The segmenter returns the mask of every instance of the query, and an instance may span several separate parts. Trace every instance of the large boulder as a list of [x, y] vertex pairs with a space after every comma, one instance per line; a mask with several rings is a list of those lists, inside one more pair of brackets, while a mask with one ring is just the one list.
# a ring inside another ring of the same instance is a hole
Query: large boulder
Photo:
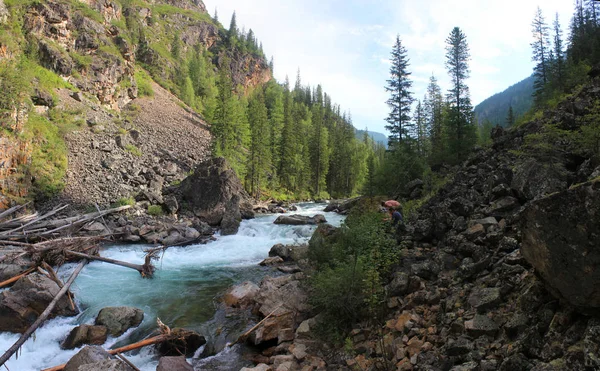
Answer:
[[259, 291], [259, 287], [255, 283], [248, 281], [243, 283], [235, 286], [226, 293], [223, 298], [224, 303], [228, 306], [232, 307], [245, 308], [253, 304], [255, 297]]
[[[252, 207], [250, 200], [234, 170], [229, 166], [224, 158], [215, 158], [201, 163], [194, 169], [194, 173], [182, 181], [177, 191], [179, 195], [180, 200], [179, 204], [187, 208], [204, 221], [213, 226], [220, 225], [224, 217], [233, 208], [229, 204], [233, 201], [239, 209], [240, 215], [243, 217], [248, 218], [253, 216]], [[234, 197], [238, 197], [236, 203]]]
[[[33, 273], [18, 280], [10, 290], [3, 291], [0, 295], [0, 331], [17, 332], [23, 333], [39, 316], [44, 311], [60, 290], [58, 284], [47, 277], [37, 273]], [[68, 298], [65, 295], [57, 304], [51, 313], [50, 318], [58, 316], [73, 316], [79, 313], [77, 308], [71, 309]]]
[[185, 356], [172, 356], [168, 357], [162, 357], [159, 359], [159, 363], [155, 371], [194, 371], [193, 367], [186, 361]]
[[596, 269], [600, 264], [600, 251], [597, 240], [600, 235], [600, 180], [582, 185], [533, 202], [524, 210], [521, 216], [522, 243], [521, 250], [522, 254], [552, 289], [554, 294], [565, 299], [573, 305], [581, 309], [600, 309], [600, 270]]
[[96, 325], [101, 325], [106, 327], [111, 335], [116, 337], [121, 335], [130, 328], [139, 326], [143, 319], [144, 313], [141, 309], [130, 307], [108, 307], [101, 309], [95, 321]]
[[539, 162], [534, 159], [528, 159], [528, 160], [516, 166], [512, 180], [511, 187], [516, 191], [520, 198], [528, 200], [537, 199], [546, 195], [566, 189], [567, 185], [567, 171], [559, 164], [547, 164]]
[[283, 215], [278, 217], [274, 222], [274, 224], [293, 225], [314, 225], [327, 222], [324, 216], [320, 214], [311, 217], [309, 216], [299, 215], [293, 214], [295, 215]]
[[64, 371], [129, 371], [131, 370], [129, 366], [117, 359], [101, 347], [97, 346], [86, 346], [70, 359], [65, 366]]
[[61, 349], [74, 349], [85, 344], [96, 345], [104, 344], [108, 335], [108, 329], [104, 326], [99, 326], [85, 325], [85, 324], [76, 327], [71, 331], [66, 339], [61, 344]]

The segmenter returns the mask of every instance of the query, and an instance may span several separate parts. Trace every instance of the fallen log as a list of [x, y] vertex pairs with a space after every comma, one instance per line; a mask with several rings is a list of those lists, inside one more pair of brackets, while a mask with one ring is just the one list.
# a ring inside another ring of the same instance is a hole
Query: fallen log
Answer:
[[17, 281], [21, 278], [27, 275], [36, 270], [36, 269], [37, 268], [33, 267], [18, 275], [6, 280], [2, 282], [0, 282], [0, 288], [11, 284]]
[[13, 233], [18, 231], [23, 230], [27, 227], [35, 224], [42, 220], [54, 215], [66, 208], [69, 206], [67, 205], [63, 205], [65, 206], [58, 207], [40, 217], [33, 220], [21, 226], [8, 231], [0, 232], [0, 235], [10, 235], [10, 233]]
[[77, 276], [87, 263], [87, 260], [83, 260], [76, 268], [62, 288], [41, 315], [37, 319], [18, 340], [15, 344], [8, 349], [0, 358], [0, 366], [4, 365], [10, 358], [26, 341], [47, 318], [51, 313], [58, 302], [67, 292]]
[[1, 213], [0, 214], [0, 220], [8, 216], [13, 214], [29, 205], [31, 202], [31, 201], [22, 205], [16, 206], [8, 209]]
[[142, 265], [125, 262], [103, 257], [99, 256], [95, 256], [73, 251], [67, 250], [66, 251], [67, 254], [91, 260], [95, 260], [117, 265], [137, 270], [144, 278], [151, 278], [154, 272], [154, 268], [147, 258], [146, 264]]
[[[41, 264], [48, 273], [50, 278], [51, 279], [57, 283], [58, 287], [62, 289], [64, 286], [63, 282], [59, 279], [56, 273], [52, 267], [47, 263], [45, 261]], [[70, 291], [67, 291], [67, 296], [69, 300], [70, 306], [72, 310], [75, 310], [75, 305]]]
[[[160, 343], [177, 338], [179, 336], [168, 335], [162, 334], [157, 336], [143, 340], [139, 342], [115, 349], [109, 350], [107, 352], [112, 355], [128, 352], [129, 351], [138, 349], [143, 347]], [[65, 368], [66, 364], [61, 365], [41, 370], [43, 371], [60, 371]]]

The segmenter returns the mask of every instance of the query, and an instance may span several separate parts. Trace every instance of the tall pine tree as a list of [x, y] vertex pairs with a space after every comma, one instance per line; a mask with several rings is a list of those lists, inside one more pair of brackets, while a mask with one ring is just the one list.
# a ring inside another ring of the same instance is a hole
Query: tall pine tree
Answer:
[[543, 98], [544, 89], [549, 79], [550, 51], [551, 51], [550, 42], [549, 30], [541, 11], [540, 7], [538, 7], [532, 24], [532, 31], [534, 40], [531, 44], [533, 51], [532, 60], [537, 63], [534, 69], [535, 82], [534, 83], [534, 94], [536, 98], [536, 102], [539, 104]]
[[476, 129], [473, 123], [473, 115], [468, 86], [466, 82], [470, 74], [468, 63], [470, 59], [470, 53], [469, 48], [465, 34], [456, 26], [451, 32], [446, 41], [446, 67], [451, 79], [452, 86], [449, 90], [450, 116], [448, 119], [448, 129], [449, 143], [451, 154], [458, 162], [464, 159], [476, 141]]
[[391, 134], [389, 138], [389, 143], [392, 148], [401, 142], [408, 135], [410, 123], [410, 112], [411, 106], [414, 100], [411, 93], [412, 82], [410, 78], [411, 73], [408, 71], [409, 61], [407, 55], [407, 51], [401, 42], [399, 35], [398, 35], [391, 54], [390, 78], [387, 82], [385, 89], [391, 95], [386, 102], [390, 109], [389, 115], [385, 120], [389, 123], [385, 127]]

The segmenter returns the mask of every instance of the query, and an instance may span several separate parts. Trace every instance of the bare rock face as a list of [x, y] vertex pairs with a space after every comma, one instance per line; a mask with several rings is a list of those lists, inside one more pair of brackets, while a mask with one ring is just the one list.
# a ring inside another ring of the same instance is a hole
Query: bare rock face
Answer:
[[223, 298], [224, 303], [228, 306], [232, 307], [245, 308], [253, 304], [256, 296], [259, 290], [259, 286], [251, 282], [247, 281], [243, 283], [234, 287], [225, 294]]
[[224, 158], [214, 158], [201, 163], [195, 168], [194, 174], [183, 180], [178, 190], [180, 200], [179, 204], [184, 205], [198, 217], [213, 226], [220, 225], [222, 221], [226, 221], [227, 232], [236, 231], [235, 222], [239, 223], [236, 209], [238, 209], [241, 217], [253, 217], [252, 206], [249, 201], [249, 197], [236, 174], [229, 166]]
[[121, 335], [130, 328], [138, 326], [142, 321], [144, 316], [144, 312], [138, 308], [128, 307], [106, 307], [100, 311], [96, 319], [96, 325], [101, 325], [107, 327], [110, 334], [115, 337]]
[[531, 203], [523, 212], [521, 225], [522, 229], [522, 254], [553, 290], [556, 295], [565, 299], [573, 305], [581, 309], [594, 310], [600, 309], [600, 271], [596, 268], [600, 263], [600, 252], [597, 239], [600, 234], [600, 182], [591, 182]]
[[[28, 327], [33, 323], [46, 308], [60, 290], [59, 286], [53, 281], [41, 274], [34, 273], [20, 279], [10, 290], [4, 291], [0, 294], [0, 331], [17, 332], [25, 332]], [[66, 295], [58, 303], [52, 312], [50, 318], [58, 316], [73, 316], [78, 314], [78, 309], [72, 310]]]

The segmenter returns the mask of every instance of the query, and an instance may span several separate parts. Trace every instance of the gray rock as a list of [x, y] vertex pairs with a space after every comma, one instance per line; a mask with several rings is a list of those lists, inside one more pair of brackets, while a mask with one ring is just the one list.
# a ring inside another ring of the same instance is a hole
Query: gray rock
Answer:
[[323, 215], [319, 214], [311, 217], [302, 215], [288, 215], [290, 216], [285, 215], [279, 216], [274, 222], [274, 224], [293, 225], [313, 225], [322, 223], [326, 223], [327, 221]]
[[130, 328], [139, 326], [142, 321], [144, 316], [144, 312], [138, 308], [128, 307], [106, 307], [100, 311], [96, 319], [96, 325], [101, 325], [106, 326], [110, 334], [115, 337], [121, 335]]
[[531, 158], [516, 166], [511, 186], [518, 194], [519, 196], [528, 200], [538, 199], [543, 196], [566, 189], [567, 185], [567, 172], [558, 164], [549, 163], [545, 164]]
[[[6, 290], [0, 293], [0, 331], [17, 332], [24, 332], [31, 325], [46, 308], [58, 293], [60, 289], [56, 283], [47, 277], [38, 273], [33, 273], [18, 280], [10, 290]], [[79, 313], [77, 309], [71, 309], [68, 299], [65, 295], [57, 304], [49, 317], [52, 318], [59, 316], [73, 316]]]
[[497, 324], [487, 316], [479, 314], [476, 314], [473, 319], [465, 322], [465, 329], [467, 333], [471, 336], [475, 337], [479, 337], [485, 335], [493, 337], [497, 332], [499, 328]]
[[479, 365], [477, 362], [472, 361], [468, 362], [455, 366], [450, 369], [450, 371], [479, 371]]
[[457, 340], [449, 339], [446, 345], [446, 351], [449, 356], [458, 356], [463, 355], [468, 353], [474, 349], [473, 343], [469, 340], [463, 337], [459, 337]]
[[76, 327], [70, 332], [68, 336], [61, 344], [61, 349], [72, 349], [77, 348], [85, 344], [94, 345], [100, 345], [105, 343], [109, 332], [105, 326], [93, 326], [84, 324]]
[[174, 356], [170, 357], [161, 357], [157, 366], [156, 371], [194, 371], [193, 367], [187, 362], [184, 356]]
[[389, 296], [400, 296], [409, 293], [410, 281], [409, 275], [404, 272], [399, 271], [394, 273], [392, 281], [386, 287]]
[[116, 359], [111, 359], [82, 365], [77, 368], [77, 371], [131, 371], [130, 367], [120, 360]]
[[213, 226], [219, 225], [227, 213], [226, 208], [234, 196], [238, 196], [240, 214], [246, 218], [252, 217], [253, 213], [249, 195], [245, 191], [241, 183], [234, 170], [229, 166], [224, 158], [216, 158], [204, 162], [200, 164], [194, 169], [194, 173], [182, 181], [180, 185], [176, 191], [181, 205], [186, 205], [193, 213], [204, 221]]
[[270, 249], [269, 254], [270, 257], [279, 257], [285, 261], [288, 261], [292, 259], [290, 259], [292, 247], [281, 244], [276, 244]]
[[600, 181], [585, 184], [531, 203], [522, 214], [521, 221], [522, 241], [521, 252], [524, 258], [535, 268], [537, 273], [547, 282], [556, 296], [566, 299], [569, 303], [581, 309], [600, 310], [600, 296], [597, 291], [600, 286], [600, 270], [596, 269], [600, 262], [600, 252], [597, 239], [600, 234]]
[[223, 298], [224, 303], [228, 306], [233, 307], [244, 308], [249, 306], [253, 304], [256, 296], [259, 291], [259, 287], [255, 283], [248, 281], [243, 283], [235, 286], [226, 293]]
[[220, 224], [221, 228], [221, 235], [232, 235], [236, 234], [239, 229], [242, 217], [239, 207], [240, 199], [238, 195], [234, 195], [231, 199], [226, 205], [226, 211]]
[[481, 313], [487, 311], [496, 307], [502, 300], [499, 288], [483, 288], [481, 289], [475, 289], [470, 296], [468, 301], [471, 306], [476, 309]]
[[82, 349], [66, 363], [64, 371], [79, 371], [82, 366], [90, 364], [94, 364], [98, 362], [114, 359], [106, 350], [99, 346], [86, 346]]
[[165, 209], [172, 215], [177, 213], [179, 209], [179, 206], [176, 197], [172, 195], [168, 195], [163, 198], [163, 200]]

